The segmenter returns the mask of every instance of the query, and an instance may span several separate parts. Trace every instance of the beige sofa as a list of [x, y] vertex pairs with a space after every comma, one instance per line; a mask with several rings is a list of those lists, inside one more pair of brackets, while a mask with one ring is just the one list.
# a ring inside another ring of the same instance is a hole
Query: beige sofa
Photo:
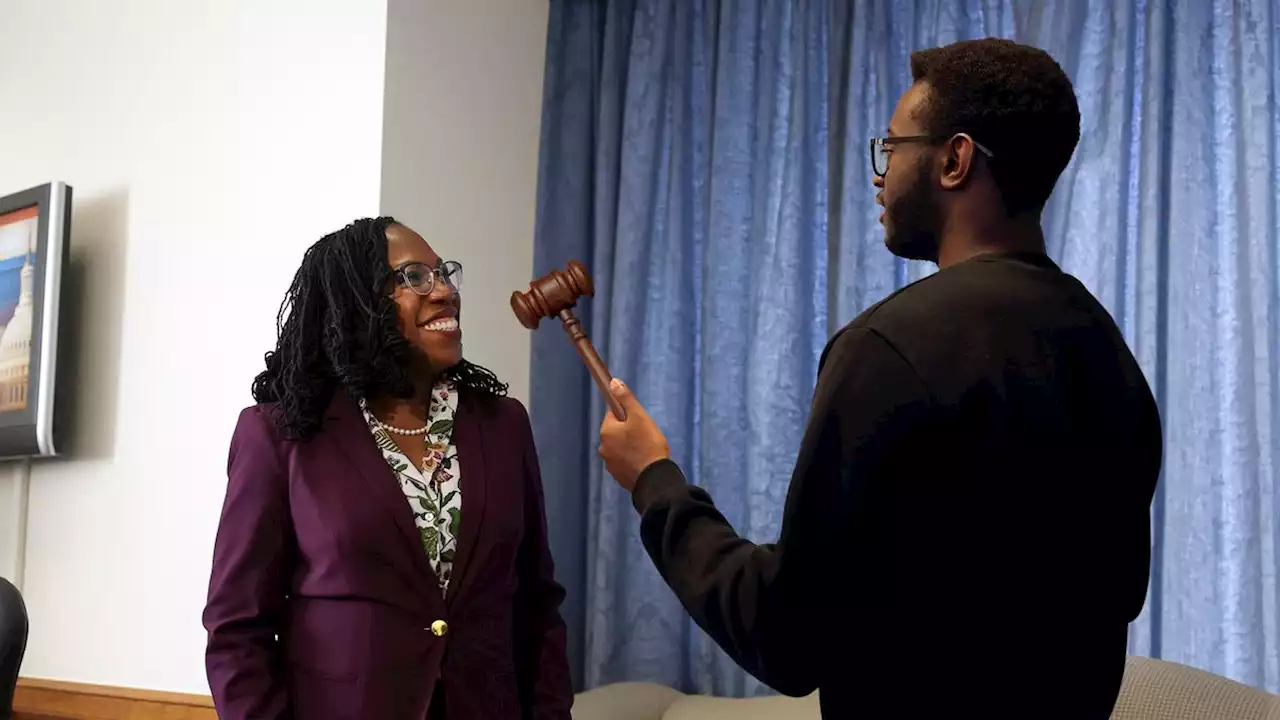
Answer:
[[[1280, 698], [1219, 676], [1180, 664], [1134, 656], [1127, 659], [1124, 682], [1111, 720], [1280, 720]], [[820, 720], [817, 694], [804, 698], [773, 697], [753, 699], [730, 699], [686, 695], [659, 685], [643, 683], [620, 683], [591, 690], [577, 696], [572, 717], [579, 720]]]

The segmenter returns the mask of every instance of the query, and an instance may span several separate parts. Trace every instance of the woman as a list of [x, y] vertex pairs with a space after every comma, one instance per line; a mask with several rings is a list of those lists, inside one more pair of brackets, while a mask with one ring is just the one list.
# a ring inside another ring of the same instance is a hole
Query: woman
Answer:
[[307, 252], [281, 308], [278, 343], [252, 387], [256, 406], [242, 411], [231, 442], [226, 497], [216, 541], [204, 624], [208, 632], [206, 667], [217, 710], [223, 720], [254, 718], [417, 720], [499, 718], [569, 718], [572, 694], [565, 650], [565, 627], [558, 610], [565, 593], [555, 580], [546, 538], [541, 481], [527, 413], [490, 371], [463, 360], [459, 325], [461, 266], [441, 260], [420, 235], [388, 218], [361, 220], [322, 239]]

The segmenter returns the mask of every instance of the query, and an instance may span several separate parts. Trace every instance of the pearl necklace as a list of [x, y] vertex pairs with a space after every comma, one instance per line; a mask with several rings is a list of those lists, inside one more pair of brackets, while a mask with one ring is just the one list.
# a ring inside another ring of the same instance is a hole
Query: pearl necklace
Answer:
[[[405, 429], [396, 427], [385, 423], [373, 416], [371, 411], [369, 415], [378, 426], [385, 431], [395, 434], [407, 436], [412, 436], [421, 435], [427, 433], [431, 424], [418, 429]], [[368, 411], [367, 401], [361, 400], [360, 404], [361, 410]]]
[[419, 429], [403, 429], [384, 423], [376, 418], [373, 419], [381, 429], [391, 433], [407, 436], [413, 436], [426, 434], [430, 426], [425, 426]]

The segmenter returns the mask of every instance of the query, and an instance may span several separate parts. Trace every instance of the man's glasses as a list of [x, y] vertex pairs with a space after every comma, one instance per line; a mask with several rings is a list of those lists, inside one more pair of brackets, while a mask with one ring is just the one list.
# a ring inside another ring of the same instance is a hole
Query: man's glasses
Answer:
[[[870, 150], [873, 173], [878, 177], [884, 177], [888, 169], [890, 151], [888, 147], [895, 144], [912, 143], [936, 143], [948, 140], [955, 135], [917, 135], [913, 136], [898, 136], [874, 138], [870, 139]], [[989, 158], [994, 158], [994, 154], [986, 147], [965, 133], [959, 133], [971, 141], [977, 149]]]
[[417, 294], [424, 296], [430, 295], [435, 287], [437, 280], [442, 280], [450, 289], [452, 293], [459, 293], [463, 275], [461, 264], [455, 261], [444, 261], [434, 268], [424, 263], [418, 262], [406, 263], [395, 269], [394, 274], [398, 282]]

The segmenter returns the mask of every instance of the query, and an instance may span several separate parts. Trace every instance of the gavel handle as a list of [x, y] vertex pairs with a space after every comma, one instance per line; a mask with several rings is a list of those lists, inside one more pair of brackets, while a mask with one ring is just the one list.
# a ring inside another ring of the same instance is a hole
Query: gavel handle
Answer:
[[626, 421], [626, 411], [608, 389], [612, 377], [607, 367], [594, 348], [591, 342], [582, 329], [581, 324], [568, 307], [558, 313], [566, 331], [589, 370], [598, 388], [603, 395], [610, 409], [616, 418], [621, 421]]

